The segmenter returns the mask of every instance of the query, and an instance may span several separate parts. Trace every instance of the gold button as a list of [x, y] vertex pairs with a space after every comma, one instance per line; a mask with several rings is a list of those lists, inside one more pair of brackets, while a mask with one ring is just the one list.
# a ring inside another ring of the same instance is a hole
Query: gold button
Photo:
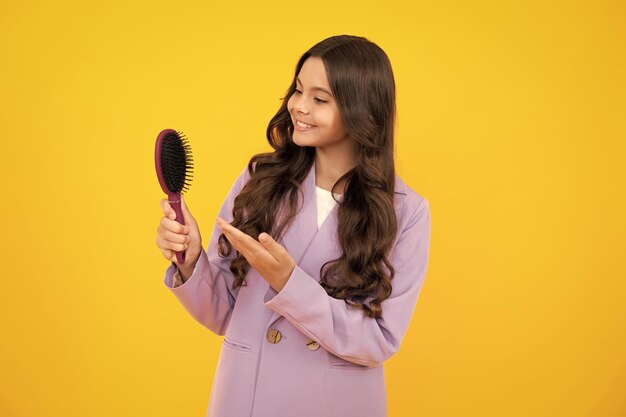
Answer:
[[282, 335], [279, 330], [275, 329], [270, 329], [267, 334], [267, 338], [269, 342], [273, 343], [277, 343], [281, 340], [282, 336]]
[[320, 346], [319, 343], [318, 343], [312, 339], [308, 339], [307, 344], [307, 348], [313, 351], [318, 350]]

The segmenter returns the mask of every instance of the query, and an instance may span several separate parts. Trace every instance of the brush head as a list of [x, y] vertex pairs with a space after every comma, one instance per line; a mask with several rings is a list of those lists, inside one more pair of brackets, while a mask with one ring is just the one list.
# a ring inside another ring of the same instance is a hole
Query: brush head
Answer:
[[187, 191], [190, 184], [193, 171], [193, 161], [190, 144], [183, 134], [172, 129], [165, 129], [159, 133], [156, 141], [155, 150], [155, 162], [157, 174], [161, 187], [166, 194], [170, 194], [183, 193]]

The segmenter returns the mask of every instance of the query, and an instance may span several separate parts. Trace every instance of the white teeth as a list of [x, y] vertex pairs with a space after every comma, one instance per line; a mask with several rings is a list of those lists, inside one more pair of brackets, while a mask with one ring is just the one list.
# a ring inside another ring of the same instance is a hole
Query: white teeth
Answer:
[[313, 125], [309, 125], [301, 122], [300, 121], [296, 121], [297, 124], [301, 127], [305, 128], [309, 128], [314, 127]]

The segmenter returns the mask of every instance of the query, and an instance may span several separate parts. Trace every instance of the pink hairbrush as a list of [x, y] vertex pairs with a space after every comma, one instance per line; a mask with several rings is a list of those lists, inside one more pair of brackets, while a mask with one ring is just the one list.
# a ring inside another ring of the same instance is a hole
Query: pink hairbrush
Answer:
[[[164, 129], [159, 134], [156, 140], [155, 151], [155, 159], [156, 171], [159, 183], [162, 189], [168, 196], [168, 201], [176, 214], [176, 221], [183, 225], [185, 224], [181, 208], [181, 194], [188, 190], [189, 184], [187, 180], [191, 181], [191, 174], [193, 171], [193, 159], [191, 153], [191, 147], [182, 132], [178, 132], [172, 129]], [[179, 264], [184, 264], [185, 258], [185, 251], [175, 253]]]

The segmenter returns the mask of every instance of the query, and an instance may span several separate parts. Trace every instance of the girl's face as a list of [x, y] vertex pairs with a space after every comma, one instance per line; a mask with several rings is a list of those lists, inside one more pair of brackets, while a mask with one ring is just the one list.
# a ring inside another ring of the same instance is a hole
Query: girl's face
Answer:
[[[344, 127], [339, 110], [333, 97], [329, 86], [325, 68], [322, 59], [318, 57], [309, 57], [304, 63], [296, 79], [296, 90], [289, 100], [287, 106], [294, 126], [293, 141], [299, 146], [324, 147], [331, 145], [335, 145], [350, 139]], [[298, 125], [298, 121], [308, 124], [309, 126]]]

